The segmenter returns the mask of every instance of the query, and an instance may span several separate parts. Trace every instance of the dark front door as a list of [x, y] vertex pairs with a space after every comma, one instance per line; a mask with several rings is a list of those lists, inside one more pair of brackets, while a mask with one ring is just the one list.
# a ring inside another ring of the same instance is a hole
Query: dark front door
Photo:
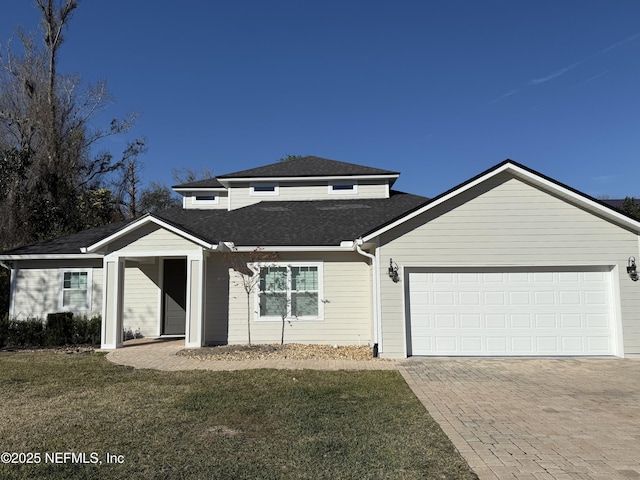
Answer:
[[185, 335], [186, 311], [186, 299], [187, 267], [185, 259], [164, 259], [163, 289], [163, 322], [162, 335]]

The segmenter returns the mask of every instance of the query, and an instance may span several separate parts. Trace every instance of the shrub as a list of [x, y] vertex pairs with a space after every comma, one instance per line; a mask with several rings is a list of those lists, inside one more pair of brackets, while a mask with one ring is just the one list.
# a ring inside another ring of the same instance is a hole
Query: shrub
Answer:
[[57, 346], [69, 344], [73, 343], [74, 337], [74, 321], [72, 312], [61, 312], [59, 313], [51, 313], [47, 315], [45, 335], [47, 345]]
[[6, 346], [8, 341], [9, 335], [9, 318], [8, 314], [0, 315], [0, 348]]
[[123, 340], [125, 341], [135, 339], [139, 339], [144, 337], [140, 331], [139, 327], [135, 332], [130, 328], [124, 329], [123, 327]]
[[[78, 341], [75, 343], [86, 343], [94, 345], [99, 345], [101, 340], [101, 324], [102, 322], [100, 314], [88, 319], [86, 317], [77, 320], [78, 322], [76, 329], [78, 333]], [[84, 332], [80, 338], [80, 332]]]
[[75, 318], [71, 312], [49, 313], [45, 323], [42, 319], [28, 318], [23, 320], [11, 319], [6, 315], [0, 317], [0, 348], [7, 347], [26, 347], [59, 346], [71, 344], [86, 344], [99, 345], [101, 337], [101, 316], [99, 315], [89, 318], [85, 316]]
[[7, 340], [7, 346], [18, 346], [22, 347], [27, 346], [40, 346], [44, 345], [45, 339], [45, 329], [42, 319], [34, 318], [28, 318], [24, 320], [9, 320]]

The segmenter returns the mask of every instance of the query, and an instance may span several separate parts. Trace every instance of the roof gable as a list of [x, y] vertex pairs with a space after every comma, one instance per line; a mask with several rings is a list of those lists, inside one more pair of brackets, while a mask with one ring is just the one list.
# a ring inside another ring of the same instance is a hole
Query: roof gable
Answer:
[[260, 167], [244, 170], [223, 175], [217, 177], [218, 179], [229, 180], [243, 178], [262, 178], [285, 177], [331, 177], [380, 175], [385, 176], [399, 176], [398, 172], [370, 167], [312, 156], [303, 157], [274, 163]]
[[122, 228], [103, 238], [91, 244], [85, 246], [81, 249], [83, 252], [92, 253], [99, 251], [113, 241], [120, 239], [148, 224], [154, 224], [168, 231], [186, 239], [202, 247], [210, 249], [216, 249], [217, 245], [212, 244], [204, 239], [200, 236], [191, 232], [180, 225], [176, 225], [163, 219], [159, 218], [153, 214], [148, 214], [136, 220], [135, 220]]
[[446, 202], [468, 190], [487, 181], [492, 178], [505, 172], [535, 185], [567, 201], [599, 215], [607, 220], [640, 234], [640, 222], [610, 206], [605, 203], [512, 160], [508, 159], [457, 186], [433, 198], [423, 206], [390, 223], [370, 232], [364, 237], [364, 241], [368, 241], [385, 232], [441, 204]]

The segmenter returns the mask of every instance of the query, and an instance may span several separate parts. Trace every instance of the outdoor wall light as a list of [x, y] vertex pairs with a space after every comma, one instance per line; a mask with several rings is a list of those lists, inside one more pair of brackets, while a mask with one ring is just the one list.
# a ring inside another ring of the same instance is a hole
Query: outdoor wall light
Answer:
[[631, 256], [628, 260], [627, 272], [632, 281], [636, 281], [640, 278], [637, 272], [636, 268], [635, 257]]
[[393, 262], [392, 258], [390, 258], [390, 264], [388, 270], [388, 274], [391, 279], [395, 283], [399, 282], [398, 265], [397, 264]]

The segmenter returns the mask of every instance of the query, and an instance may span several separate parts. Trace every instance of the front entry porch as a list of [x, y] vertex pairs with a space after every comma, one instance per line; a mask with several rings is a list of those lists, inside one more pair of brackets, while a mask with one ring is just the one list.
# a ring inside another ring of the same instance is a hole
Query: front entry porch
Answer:
[[148, 338], [175, 338], [184, 337], [184, 346], [189, 348], [202, 347], [204, 340], [204, 328], [205, 308], [204, 301], [206, 253], [202, 250], [197, 253], [186, 252], [182, 255], [144, 254], [126, 255], [120, 252], [105, 256], [103, 263], [104, 284], [103, 289], [101, 349], [114, 349], [122, 346], [125, 328], [135, 330], [140, 322], [144, 323], [146, 330], [143, 335]]

